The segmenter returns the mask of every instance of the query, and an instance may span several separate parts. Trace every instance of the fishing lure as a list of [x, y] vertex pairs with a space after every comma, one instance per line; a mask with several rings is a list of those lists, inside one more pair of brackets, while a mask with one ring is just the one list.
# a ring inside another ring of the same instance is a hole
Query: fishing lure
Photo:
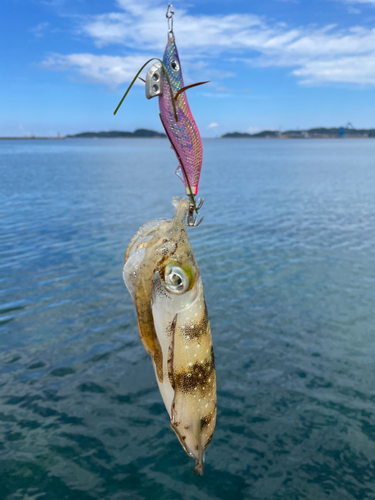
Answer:
[[151, 356], [159, 389], [170, 418], [170, 424], [187, 454], [196, 460], [194, 471], [199, 475], [203, 474], [204, 453], [212, 438], [216, 421], [216, 379], [211, 331], [199, 268], [192, 251], [185, 227], [185, 219], [190, 206], [190, 199], [176, 198], [172, 201], [176, 209], [173, 219], [154, 219], [143, 225], [134, 236], [127, 247], [123, 272], [123, 278], [136, 307], [140, 337], [146, 350]]
[[[184, 84], [180, 61], [173, 31], [173, 18], [174, 12], [171, 4], [168, 4], [166, 16], [168, 20], [168, 39], [164, 54], [163, 60], [158, 59], [156, 63], [148, 70], [145, 82], [146, 97], [149, 99], [159, 96], [160, 119], [178, 160], [178, 165], [176, 172], [185, 186], [186, 194], [190, 197], [191, 203], [188, 214], [187, 222], [188, 226], [198, 226], [203, 219], [198, 222], [193, 216], [194, 209], [197, 214], [204, 201], [195, 202], [195, 195], [197, 195], [203, 157], [202, 143], [199, 131], [191, 112], [185, 90], [209, 82], [201, 82], [186, 86]], [[141, 68], [131, 83], [113, 114], [117, 112], [132, 86], [145, 66], [154, 59], [150, 59]]]
[[[134, 236], [127, 247], [123, 271], [123, 278], [136, 306], [139, 333], [145, 349], [151, 356], [159, 389], [170, 418], [170, 424], [187, 454], [196, 460], [194, 471], [202, 476], [205, 451], [211, 440], [216, 422], [216, 379], [211, 331], [199, 268], [192, 251], [184, 225], [195, 226], [200, 224], [194, 216], [202, 206], [203, 200], [195, 203], [202, 163], [202, 143], [198, 128], [191, 113], [185, 91], [189, 88], [207, 82], [201, 82], [185, 87], [173, 31], [173, 9], [169, 3], [166, 16], [168, 20], [168, 40], [162, 61], [158, 59], [147, 72], [145, 86], [147, 99], [159, 96], [160, 118], [179, 163], [176, 172], [184, 184], [188, 199], [177, 198], [173, 200], [175, 214], [173, 219], [154, 219], [143, 225]], [[144, 64], [134, 78], [114, 113], [118, 110], [143, 68], [154, 59]]]

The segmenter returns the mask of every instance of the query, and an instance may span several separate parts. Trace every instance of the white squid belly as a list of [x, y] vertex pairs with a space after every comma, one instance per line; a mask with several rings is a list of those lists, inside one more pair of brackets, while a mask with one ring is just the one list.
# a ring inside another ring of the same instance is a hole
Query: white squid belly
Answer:
[[164, 291], [158, 274], [154, 280], [152, 308], [155, 328], [163, 353], [163, 382], [158, 381], [159, 389], [171, 420], [171, 425], [186, 452], [197, 460], [199, 474], [199, 463], [202, 468], [204, 452], [210, 442], [216, 422], [216, 380], [213, 356], [211, 332], [204, 298], [202, 282], [200, 278], [191, 291], [178, 298], [174, 297], [172, 301]]

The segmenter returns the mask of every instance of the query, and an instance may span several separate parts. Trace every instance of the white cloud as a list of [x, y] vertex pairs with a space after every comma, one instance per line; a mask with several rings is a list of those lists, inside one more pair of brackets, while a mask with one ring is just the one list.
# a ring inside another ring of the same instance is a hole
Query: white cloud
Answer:
[[[220, 72], [210, 67], [217, 64], [216, 57], [220, 56], [229, 61], [266, 67], [275, 66], [291, 68], [292, 73], [302, 84], [342, 82], [373, 85], [375, 81], [375, 30], [359, 26], [343, 29], [331, 25], [320, 28], [313, 26], [291, 28], [283, 23], [271, 24], [257, 16], [244, 14], [191, 16], [185, 9], [178, 9], [175, 14], [174, 25], [178, 45], [184, 64], [184, 73], [194, 67], [200, 73], [211, 73], [210, 79], [234, 76], [230, 71]], [[167, 25], [165, 15], [165, 3], [161, 4], [155, 1], [116, 0], [120, 11], [95, 16], [85, 19], [80, 28], [81, 33], [91, 38], [97, 47], [116, 45], [135, 55], [126, 57], [85, 54], [55, 55], [44, 61], [44, 66], [54, 69], [73, 69], [90, 81], [113, 86], [130, 81], [138, 69], [146, 60], [146, 53], [160, 57], [164, 50], [167, 34]], [[371, 3], [375, 4], [375, 0], [351, 0], [351, 3]], [[238, 70], [234, 64], [233, 69]]]
[[345, 3], [360, 4], [370, 4], [375, 5], [375, 0], [344, 0]]
[[73, 69], [87, 81], [91, 83], [95, 83], [104, 84], [114, 88], [123, 83], [129, 82], [133, 79], [136, 72], [145, 62], [144, 56], [129, 56], [125, 57], [87, 54], [71, 54], [66, 56], [58, 54], [52, 54], [41, 64], [44, 68], [52, 70], [69, 70]]
[[219, 126], [219, 124], [214, 122], [214, 123], [209, 124], [207, 128], [210, 129], [215, 128]]
[[356, 14], [361, 14], [361, 13], [360, 9], [354, 7], [350, 5], [349, 4], [347, 9], [348, 13], [358, 15]]
[[60, 6], [64, 5], [65, 1], [66, 0], [39, 0], [39, 3], [46, 5], [51, 7]]
[[44, 36], [50, 25], [48, 22], [44, 22], [40, 23], [36, 26], [35, 27], [30, 29], [29, 31], [35, 35], [36, 37], [40, 37]]
[[[262, 23], [257, 16], [247, 15], [207, 16], [194, 17], [181, 10], [178, 17], [175, 21], [175, 28], [178, 24], [178, 45], [180, 49], [188, 48], [197, 54], [211, 52], [219, 53], [229, 47], [233, 48], [254, 47], [267, 38], [265, 25], [260, 29]], [[132, 13], [134, 9], [128, 9], [126, 13], [110, 13], [93, 17], [80, 27], [83, 33], [91, 37], [97, 46], [101, 47], [113, 43], [120, 44], [140, 50], [152, 47], [158, 50], [164, 50], [167, 38], [167, 28], [164, 8], [144, 7], [136, 14]], [[133, 4], [129, 0], [120, 4]]]
[[317, 81], [355, 83], [361, 82], [363, 84], [375, 85], [375, 53], [370, 55], [355, 58], [351, 57], [345, 57], [335, 60], [333, 65], [331, 61], [312, 61], [305, 64], [303, 68], [293, 71], [295, 75], [302, 78], [301, 83], [307, 84], [314, 83]]
[[[375, 29], [370, 29], [359, 27], [354, 27], [347, 30], [338, 30], [334, 27], [329, 26], [320, 30], [299, 30], [298, 36], [289, 42], [277, 45], [268, 43], [264, 46], [259, 48], [260, 56], [241, 59], [252, 66], [271, 67], [294, 67], [292, 74], [298, 78], [299, 83], [304, 84], [335, 83], [349, 83], [371, 85], [375, 85], [375, 67], [373, 63], [375, 56]], [[232, 60], [242, 60], [238, 58]]]

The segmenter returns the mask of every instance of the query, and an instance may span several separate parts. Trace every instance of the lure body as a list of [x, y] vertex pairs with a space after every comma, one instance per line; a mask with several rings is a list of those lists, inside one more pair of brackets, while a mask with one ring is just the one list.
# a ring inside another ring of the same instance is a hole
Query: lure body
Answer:
[[172, 93], [175, 99], [175, 103], [178, 121], [176, 121], [171, 93], [167, 78], [164, 72], [162, 72], [161, 85], [159, 100], [160, 115], [167, 134], [171, 142], [179, 163], [176, 173], [182, 180], [186, 188], [186, 194], [191, 194], [185, 177], [184, 168], [186, 173], [193, 195], [197, 195], [200, 175], [203, 157], [203, 152], [202, 143], [199, 131], [191, 112], [185, 91], [182, 92], [175, 98], [178, 91], [184, 87], [184, 84], [179, 57], [173, 33], [168, 36], [168, 42], [164, 53], [163, 60], [164, 65], [169, 77]]
[[126, 251], [123, 275], [125, 283], [136, 305], [139, 332], [146, 351], [151, 355], [159, 389], [170, 418], [170, 424], [187, 454], [196, 460], [195, 473], [202, 475], [204, 454], [212, 437], [216, 421], [216, 379], [211, 331], [198, 264], [195, 260], [185, 228], [185, 220], [190, 203], [188, 199], [178, 199], [174, 219], [155, 219], [142, 226], [130, 242]]

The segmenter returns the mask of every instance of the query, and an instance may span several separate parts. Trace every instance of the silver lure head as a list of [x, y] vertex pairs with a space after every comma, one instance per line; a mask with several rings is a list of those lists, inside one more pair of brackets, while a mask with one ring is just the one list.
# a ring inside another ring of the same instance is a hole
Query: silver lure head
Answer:
[[163, 70], [162, 65], [159, 61], [154, 64], [151, 67], [148, 71], [146, 75], [146, 83], [145, 88], [146, 96], [147, 100], [162, 94], [162, 78]]

